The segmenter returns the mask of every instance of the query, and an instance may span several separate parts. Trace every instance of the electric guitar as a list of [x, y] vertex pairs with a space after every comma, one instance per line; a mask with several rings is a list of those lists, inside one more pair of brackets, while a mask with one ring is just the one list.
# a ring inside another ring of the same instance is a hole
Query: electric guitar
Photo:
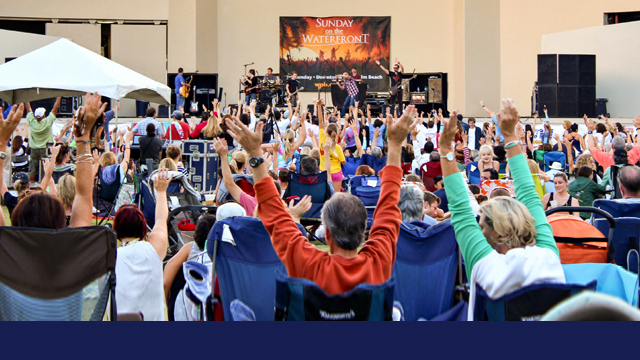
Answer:
[[300, 88], [290, 95], [286, 94], [285, 96], [284, 94], [284, 99], [285, 103], [289, 103], [288, 102], [290, 98], [291, 97], [297, 94], [299, 91], [304, 90], [304, 87], [300, 87]]
[[193, 91], [194, 89], [193, 98], [193, 99], [190, 104], [190, 112], [194, 113], [198, 111], [198, 103], [199, 102], [195, 101], [195, 97], [196, 93], [195, 92], [196, 88], [194, 85]]
[[[251, 92], [253, 90], [261, 87], [261, 85], [259, 82], [257, 85], [252, 87], [246, 85], [244, 91], [245, 95], [249, 95]], [[242, 78], [241, 81], [250, 81], [250, 79], [246, 78], [243, 80]]]
[[391, 96], [396, 96], [398, 92], [399, 88], [401, 88], [406, 84], [412, 80], [416, 78], [417, 78], [417, 74], [415, 75], [412, 76], [412, 77], [405, 80], [399, 85], [392, 86], [390, 89], [390, 92]]
[[189, 96], [190, 88], [191, 81], [193, 80], [193, 76], [192, 76], [189, 81], [189, 83], [184, 86], [181, 87], [179, 91], [179, 93], [183, 98], [187, 98]]

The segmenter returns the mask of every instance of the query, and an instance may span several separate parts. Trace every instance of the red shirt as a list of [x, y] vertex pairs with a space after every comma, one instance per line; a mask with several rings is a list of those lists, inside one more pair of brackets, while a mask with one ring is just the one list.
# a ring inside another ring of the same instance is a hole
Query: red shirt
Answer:
[[196, 138], [200, 135], [202, 131], [207, 125], [208, 121], [202, 121], [201, 123], [196, 126], [193, 132], [191, 132], [190, 137], [191, 138], [195, 139]]
[[400, 167], [387, 165], [380, 173], [381, 181], [381, 191], [369, 238], [356, 257], [349, 259], [320, 250], [308, 242], [307, 238], [303, 236], [286, 209], [272, 179], [268, 177], [258, 182], [255, 186], [259, 215], [271, 238], [272, 243], [277, 255], [286, 267], [289, 276], [309, 279], [314, 282], [330, 295], [347, 292], [361, 283], [382, 284], [390, 278], [396, 256], [396, 245], [402, 219], [402, 215], [397, 205], [399, 200], [403, 171]]
[[[172, 140], [184, 140], [189, 139], [190, 129], [189, 125], [187, 123], [180, 121], [182, 122], [172, 122], [170, 126], [171, 130], [170, 135]], [[182, 129], [183, 135], [181, 137], [176, 127], [179, 124]], [[169, 139], [169, 137], [165, 135], [165, 139]]]

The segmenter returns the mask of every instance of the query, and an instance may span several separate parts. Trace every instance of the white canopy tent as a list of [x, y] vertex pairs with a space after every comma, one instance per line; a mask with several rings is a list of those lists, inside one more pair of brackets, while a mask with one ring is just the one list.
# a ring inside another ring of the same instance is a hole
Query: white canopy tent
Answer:
[[88, 92], [97, 92], [101, 95], [117, 100], [127, 98], [169, 105], [171, 98], [171, 89], [167, 86], [142, 75], [66, 39], [61, 39], [48, 45], [26, 54], [0, 66], [0, 98], [11, 104], [15, 104], [42, 99], [63, 96], [73, 96], [84, 95]]

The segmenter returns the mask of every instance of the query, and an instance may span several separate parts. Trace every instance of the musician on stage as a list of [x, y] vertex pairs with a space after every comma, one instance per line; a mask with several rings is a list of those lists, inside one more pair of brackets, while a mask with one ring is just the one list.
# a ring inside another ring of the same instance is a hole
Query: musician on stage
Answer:
[[275, 81], [275, 84], [280, 84], [280, 80], [278, 76], [273, 75], [273, 70], [272, 68], [268, 68], [267, 71], [266, 75], [265, 75], [263, 80], [266, 81]]
[[361, 83], [362, 81], [361, 75], [357, 73], [359, 72], [358, 71], [356, 67], [352, 67], [351, 70], [351, 76], [357, 83]]
[[293, 71], [292, 74], [291, 79], [288, 80], [286, 84], [286, 90], [289, 96], [289, 100], [287, 101], [294, 107], [298, 106], [297, 105], [298, 97], [298, 93], [295, 92], [299, 89], [298, 88], [299, 82], [295, 79], [297, 79], [297, 72]]
[[338, 83], [339, 89], [343, 90], [347, 89], [348, 95], [345, 101], [341, 110], [341, 117], [344, 117], [346, 112], [348, 111], [350, 106], [355, 106], [355, 102], [358, 98], [359, 92], [355, 79], [352, 77], [345, 71], [342, 75], [343, 84]]
[[258, 87], [257, 89], [258, 83], [258, 79], [254, 69], [249, 69], [249, 77], [245, 76], [243, 80], [240, 80], [241, 84], [245, 85], [247, 89], [251, 89], [247, 95], [246, 93], [246, 97], [245, 101], [247, 105], [250, 105], [250, 102], [253, 100], [257, 101]]
[[176, 104], [176, 108], [180, 110], [180, 111], [184, 113], [184, 109], [185, 99], [180, 93], [181, 88], [184, 86], [190, 87], [190, 84], [186, 83], [185, 79], [184, 78], [183, 68], [179, 68], [178, 70], [178, 74], [175, 78], [175, 82]]
[[402, 64], [395, 57], [395, 64], [393, 68], [393, 72], [388, 71], [377, 59], [375, 62], [391, 79], [391, 87], [393, 88], [394, 86], [398, 87], [397, 92], [395, 96], [392, 95], [389, 101], [389, 105], [393, 106], [395, 112], [395, 106], [398, 105], [398, 116], [400, 116], [403, 95], [402, 94], [402, 90], [399, 86], [402, 80], [402, 76], [404, 72], [404, 68]]

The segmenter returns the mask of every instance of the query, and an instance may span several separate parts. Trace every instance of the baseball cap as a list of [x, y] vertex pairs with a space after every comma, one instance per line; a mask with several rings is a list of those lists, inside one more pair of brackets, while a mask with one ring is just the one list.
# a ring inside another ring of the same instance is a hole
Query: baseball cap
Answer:
[[616, 149], [614, 152], [614, 156], [618, 157], [622, 156], [623, 157], [629, 156], [627, 154], [627, 151], [623, 149]]
[[458, 114], [457, 117], [458, 120], [462, 121], [463, 119], [463, 115], [462, 114]]
[[247, 216], [245, 209], [240, 205], [236, 203], [226, 203], [217, 208], [216, 217], [217, 221], [223, 220], [227, 218], [234, 217], [243, 216]]
[[34, 112], [34, 116], [39, 118], [44, 116], [46, 111], [45, 108], [41, 107], [38, 107]]
[[177, 121], [178, 120], [181, 120], [183, 117], [183, 115], [181, 111], [180, 110], [176, 110], [172, 113], [172, 117], [175, 117]]
[[289, 110], [285, 110], [284, 114], [284, 118], [288, 119], [290, 114]]
[[15, 182], [19, 180], [23, 182], [22, 183], [26, 185], [27, 184], [30, 182], [30, 179], [28, 175], [24, 172], [17, 172], [12, 175], [12, 182]]

